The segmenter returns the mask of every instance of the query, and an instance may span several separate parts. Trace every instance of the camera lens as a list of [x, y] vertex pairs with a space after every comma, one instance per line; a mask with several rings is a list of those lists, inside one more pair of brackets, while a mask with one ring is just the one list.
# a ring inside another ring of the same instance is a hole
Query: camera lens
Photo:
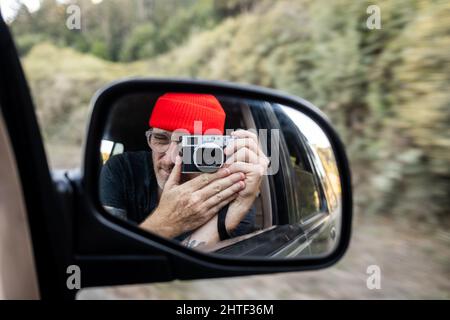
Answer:
[[222, 167], [224, 159], [223, 149], [216, 144], [212, 143], [207, 143], [197, 147], [194, 151], [194, 163], [198, 169], [202, 172], [213, 172]]

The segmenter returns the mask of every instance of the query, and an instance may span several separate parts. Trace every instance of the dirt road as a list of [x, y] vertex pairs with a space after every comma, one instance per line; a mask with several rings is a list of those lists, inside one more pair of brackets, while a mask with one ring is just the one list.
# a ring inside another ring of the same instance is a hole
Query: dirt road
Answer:
[[[423, 298], [450, 299], [450, 234], [441, 230], [430, 232], [418, 231], [401, 223], [384, 218], [356, 218], [351, 245], [347, 253], [338, 264], [328, 269], [310, 272], [196, 281], [176, 281], [169, 283], [89, 289], [81, 291], [78, 296], [79, 299], [379, 299], [412, 299]], [[367, 269], [371, 265], [378, 265], [381, 270], [381, 289], [369, 290], [366, 285]]]

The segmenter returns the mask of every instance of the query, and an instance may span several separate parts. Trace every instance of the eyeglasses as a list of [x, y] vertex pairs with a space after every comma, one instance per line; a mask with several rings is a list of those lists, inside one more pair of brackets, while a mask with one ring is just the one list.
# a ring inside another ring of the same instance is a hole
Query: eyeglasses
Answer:
[[145, 134], [147, 139], [147, 142], [152, 151], [159, 153], [165, 153], [169, 149], [171, 142], [177, 142], [177, 149], [180, 149], [181, 138], [183, 134], [179, 132], [172, 132], [156, 131], [155, 132], [153, 128], [148, 130]]

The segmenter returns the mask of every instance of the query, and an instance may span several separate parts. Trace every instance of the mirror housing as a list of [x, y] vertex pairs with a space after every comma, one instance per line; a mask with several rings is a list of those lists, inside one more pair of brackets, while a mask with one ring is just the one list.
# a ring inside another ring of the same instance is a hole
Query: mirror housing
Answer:
[[[352, 194], [350, 169], [343, 145], [339, 137], [323, 113], [308, 101], [273, 90], [254, 86], [212, 81], [165, 79], [131, 79], [113, 83], [99, 91], [92, 100], [92, 112], [85, 144], [84, 163], [77, 189], [83, 191], [78, 194], [82, 205], [75, 217], [75, 238], [76, 262], [83, 271], [83, 287], [107, 285], [168, 281], [175, 279], [195, 279], [310, 270], [324, 268], [336, 263], [344, 254], [349, 244], [351, 231], [352, 213]], [[286, 259], [265, 259], [258, 257], [237, 258], [228, 256], [210, 255], [186, 248], [147, 232], [105, 212], [98, 198], [98, 179], [100, 174], [99, 157], [99, 146], [106, 123], [107, 116], [113, 103], [123, 96], [145, 91], [173, 92], [212, 93], [216, 95], [235, 95], [243, 98], [270, 101], [295, 108], [314, 120], [324, 132], [331, 143], [341, 181], [342, 195], [342, 213], [340, 238], [334, 250], [329, 254], [321, 256]]]

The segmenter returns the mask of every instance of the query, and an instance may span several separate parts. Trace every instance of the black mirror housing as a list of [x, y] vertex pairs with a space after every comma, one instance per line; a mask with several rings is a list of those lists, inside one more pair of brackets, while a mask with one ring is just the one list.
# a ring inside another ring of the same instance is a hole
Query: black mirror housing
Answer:
[[[99, 91], [92, 100], [92, 112], [85, 144], [84, 165], [77, 184], [80, 209], [74, 216], [75, 222], [75, 262], [83, 271], [83, 287], [122, 284], [168, 281], [175, 279], [195, 279], [310, 270], [328, 267], [337, 262], [345, 253], [350, 241], [352, 218], [352, 192], [350, 168], [343, 145], [338, 135], [322, 112], [308, 101], [273, 90], [253, 86], [211, 81], [168, 79], [131, 79], [113, 83]], [[99, 157], [99, 146], [111, 105], [121, 97], [140, 92], [173, 92], [212, 93], [216, 95], [237, 96], [246, 99], [257, 99], [290, 106], [308, 116], [318, 124], [329, 140], [334, 153], [342, 190], [340, 237], [333, 251], [327, 255], [287, 259], [265, 259], [258, 257], [236, 257], [213, 255], [194, 251], [147, 232], [123, 220], [106, 213], [99, 200], [98, 191], [98, 179], [100, 174]]]

